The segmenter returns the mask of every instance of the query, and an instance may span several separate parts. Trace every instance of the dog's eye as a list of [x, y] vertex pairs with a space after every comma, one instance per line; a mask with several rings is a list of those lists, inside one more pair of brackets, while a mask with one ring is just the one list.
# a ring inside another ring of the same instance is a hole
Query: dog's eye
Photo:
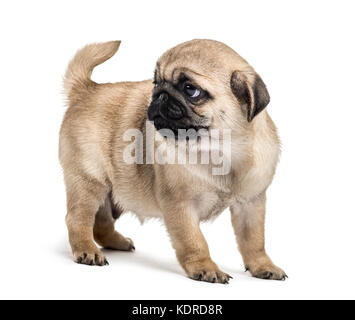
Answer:
[[197, 98], [201, 95], [201, 91], [195, 87], [189, 84], [187, 84], [186, 86], [185, 84], [184, 90], [185, 94], [192, 98]]

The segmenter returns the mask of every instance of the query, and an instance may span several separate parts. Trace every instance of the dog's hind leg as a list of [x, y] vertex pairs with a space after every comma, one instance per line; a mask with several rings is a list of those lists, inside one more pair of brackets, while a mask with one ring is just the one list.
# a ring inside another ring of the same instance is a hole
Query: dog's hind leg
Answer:
[[96, 215], [94, 229], [94, 237], [96, 242], [101, 246], [106, 249], [118, 250], [125, 251], [131, 251], [135, 250], [135, 248], [132, 240], [125, 237], [115, 230], [114, 226], [115, 220], [119, 218], [122, 213], [122, 209], [112, 203], [110, 194], [106, 199], [104, 205], [101, 206]]
[[78, 174], [75, 172], [67, 172], [65, 175], [67, 190], [67, 211], [66, 221], [68, 229], [70, 243], [75, 261], [82, 264], [103, 266], [108, 263], [106, 259], [94, 242], [94, 236], [93, 232], [95, 221], [95, 216], [99, 208], [104, 202], [108, 192], [108, 188], [97, 180], [84, 174]]

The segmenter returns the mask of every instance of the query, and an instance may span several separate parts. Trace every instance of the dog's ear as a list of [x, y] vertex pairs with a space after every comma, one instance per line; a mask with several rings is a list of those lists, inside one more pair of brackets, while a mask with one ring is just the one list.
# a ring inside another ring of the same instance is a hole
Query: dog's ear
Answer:
[[233, 93], [241, 104], [246, 106], [247, 110], [247, 119], [250, 123], [262, 110], [266, 108], [270, 101], [270, 97], [265, 84], [258, 74], [255, 74], [255, 76], [253, 84], [249, 84], [245, 76], [237, 71], [232, 73], [231, 82], [231, 88]]

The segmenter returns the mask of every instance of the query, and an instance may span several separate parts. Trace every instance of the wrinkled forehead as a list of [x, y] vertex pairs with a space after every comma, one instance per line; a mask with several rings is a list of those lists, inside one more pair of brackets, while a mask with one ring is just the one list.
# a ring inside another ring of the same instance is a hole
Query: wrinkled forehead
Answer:
[[230, 73], [239, 68], [244, 69], [248, 64], [237, 53], [230, 48], [220, 42], [209, 40], [195, 40], [181, 44], [168, 51], [158, 60], [156, 68], [156, 74], [157, 80], [166, 80], [178, 82], [181, 77], [185, 76], [191, 80], [198, 81], [208, 81], [213, 83], [217, 78], [220, 81], [225, 78], [229, 81]]
[[184, 60], [176, 61], [167, 65], [161, 65], [157, 64], [157, 68], [155, 74], [155, 80], [158, 82], [165, 81], [169, 82], [175, 86], [182, 82], [187, 81], [196, 86], [200, 87], [205, 90], [211, 91], [215, 88], [220, 85], [224, 86], [228, 84], [229, 80], [226, 73], [222, 73], [220, 69], [216, 69], [213, 71], [209, 69], [202, 64], [196, 65], [196, 63], [190, 63]]
[[161, 81], [168, 81], [174, 84], [178, 84], [182, 79], [191, 80], [196, 82], [203, 81], [213, 81], [214, 78], [213, 73], [210, 68], [209, 70], [202, 65], [197, 65], [193, 63], [188, 63], [183, 60], [181, 61], [176, 61], [172, 63], [162, 65], [158, 63], [155, 72], [156, 80]]

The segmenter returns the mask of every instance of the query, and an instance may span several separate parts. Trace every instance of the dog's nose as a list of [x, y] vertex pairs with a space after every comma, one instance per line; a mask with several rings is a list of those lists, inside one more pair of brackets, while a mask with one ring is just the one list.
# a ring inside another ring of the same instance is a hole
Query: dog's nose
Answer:
[[168, 101], [169, 97], [167, 93], [165, 92], [161, 92], [158, 97], [158, 101], [161, 103], [164, 103]]

